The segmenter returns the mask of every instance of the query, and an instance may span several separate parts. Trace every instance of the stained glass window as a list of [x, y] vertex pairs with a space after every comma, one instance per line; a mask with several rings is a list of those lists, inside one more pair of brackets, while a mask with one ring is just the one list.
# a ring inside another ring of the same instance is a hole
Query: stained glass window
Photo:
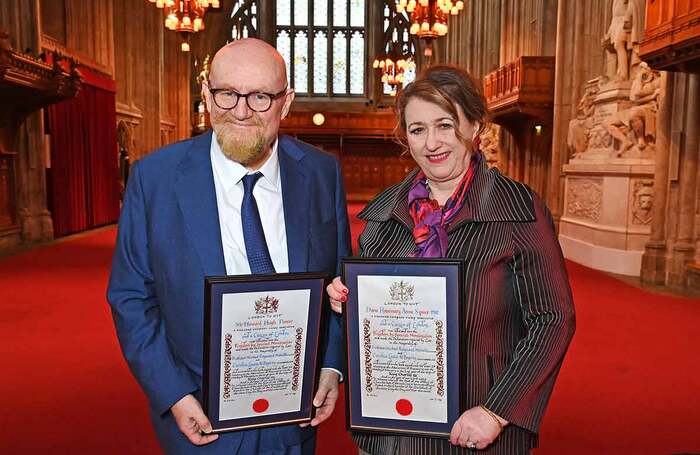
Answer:
[[291, 40], [289, 34], [286, 30], [279, 30], [276, 37], [277, 49], [280, 53], [285, 61], [286, 65], [286, 69], [288, 78], [288, 85], [291, 85], [291, 64], [290, 66], [291, 58]]
[[294, 68], [293, 72], [294, 76], [294, 87], [296, 87], [300, 93], [304, 93], [308, 91], [308, 78], [309, 74], [308, 53], [308, 38], [304, 30], [299, 30], [294, 37]]
[[228, 42], [243, 38], [258, 36], [257, 29], [258, 0], [234, 0], [232, 10], [230, 16], [230, 27], [231, 33], [226, 42]]
[[360, 96], [365, 94], [366, 36], [366, 8], [367, 0], [276, 0], [276, 46], [286, 60], [293, 55], [293, 64], [287, 68], [290, 84], [299, 95], [330, 96]]
[[364, 51], [364, 32], [355, 31], [352, 36], [351, 40], [350, 61], [350, 94], [363, 94], [364, 90], [364, 70], [365, 66]]
[[347, 60], [346, 56], [347, 40], [345, 32], [339, 31], [335, 33], [333, 40], [333, 94], [342, 94], [347, 92], [346, 83], [347, 79], [346, 75], [347, 71]]
[[326, 31], [320, 30], [316, 32], [314, 39], [314, 52], [313, 56], [314, 60], [314, 72], [313, 76], [314, 86], [314, 93], [324, 95], [327, 93], [328, 87], [327, 79], [328, 69], [328, 60], [327, 56], [328, 52], [328, 43]]

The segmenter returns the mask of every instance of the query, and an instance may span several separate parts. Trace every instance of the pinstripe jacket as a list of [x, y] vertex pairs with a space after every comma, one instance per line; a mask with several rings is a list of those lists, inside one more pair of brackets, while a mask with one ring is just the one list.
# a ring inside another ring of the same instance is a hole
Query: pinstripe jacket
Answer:
[[[466, 336], [463, 341], [468, 357], [462, 387], [468, 408], [482, 404], [510, 422], [494, 443], [480, 453], [509, 455], [527, 453], [537, 445], [537, 434], [544, 411], [575, 328], [575, 317], [571, 292], [561, 250], [556, 239], [551, 215], [541, 199], [529, 188], [502, 175], [495, 169], [488, 169], [481, 158], [463, 207], [447, 228], [449, 243], [447, 256], [465, 258]], [[368, 223], [359, 239], [360, 255], [366, 257], [405, 257], [415, 249], [412, 233], [413, 223], [408, 210], [407, 196], [417, 169], [402, 182], [387, 189], [370, 202], [358, 216]], [[413, 454], [453, 454], [476, 452], [449, 445], [448, 440], [353, 433], [353, 437], [361, 449], [374, 455]]]

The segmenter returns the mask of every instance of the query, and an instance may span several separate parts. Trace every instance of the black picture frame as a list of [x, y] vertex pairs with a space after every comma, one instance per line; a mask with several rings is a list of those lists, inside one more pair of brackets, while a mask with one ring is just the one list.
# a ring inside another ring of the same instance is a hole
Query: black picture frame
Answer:
[[[346, 327], [347, 358], [346, 405], [346, 422], [348, 430], [353, 431], [424, 436], [436, 438], [448, 438], [454, 423], [465, 409], [464, 395], [461, 386], [465, 368], [463, 349], [459, 340], [464, 340], [464, 284], [463, 279], [464, 261], [460, 259], [392, 258], [360, 258], [354, 257], [342, 260], [342, 271], [343, 281], [349, 289], [348, 300], [343, 305]], [[444, 277], [446, 281], [446, 316], [445, 320], [447, 351], [444, 360], [446, 374], [447, 412], [446, 422], [435, 422], [373, 417], [362, 414], [361, 389], [363, 383], [360, 373], [361, 350], [359, 328], [358, 276], [362, 275], [409, 277]]]
[[[205, 278], [205, 298], [203, 380], [203, 408], [211, 423], [214, 433], [266, 427], [288, 424], [309, 422], [313, 418], [314, 407], [312, 402], [320, 370], [319, 355], [319, 348], [322, 341], [322, 320], [325, 286], [328, 280], [327, 274], [311, 272], [262, 275], [219, 276]], [[275, 291], [310, 290], [309, 303], [307, 318], [303, 370], [299, 373], [301, 394], [301, 405], [298, 411], [239, 418], [220, 418], [222, 356], [225, 352], [222, 324], [223, 295], [259, 292], [274, 295]]]

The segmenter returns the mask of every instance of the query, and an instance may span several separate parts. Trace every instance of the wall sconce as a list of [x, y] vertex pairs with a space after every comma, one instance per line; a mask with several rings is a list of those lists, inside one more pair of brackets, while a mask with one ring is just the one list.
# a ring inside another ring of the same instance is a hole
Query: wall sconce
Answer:
[[313, 121], [314, 125], [319, 126], [323, 125], [325, 121], [325, 116], [321, 113], [315, 113], [312, 118], [312, 123]]
[[534, 126], [535, 135], [540, 136], [542, 132], [542, 125], [537, 124], [537, 125]]

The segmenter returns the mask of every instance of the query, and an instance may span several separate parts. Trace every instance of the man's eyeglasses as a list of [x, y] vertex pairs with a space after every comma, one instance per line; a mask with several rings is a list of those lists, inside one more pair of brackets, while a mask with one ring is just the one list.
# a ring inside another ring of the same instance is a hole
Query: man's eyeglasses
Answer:
[[270, 109], [273, 101], [286, 93], [287, 87], [275, 94], [260, 92], [254, 92], [243, 94], [230, 89], [222, 89], [208, 88], [212, 95], [214, 103], [221, 109], [228, 110], [232, 109], [236, 107], [240, 98], [245, 98], [248, 107], [255, 112], [264, 112]]

